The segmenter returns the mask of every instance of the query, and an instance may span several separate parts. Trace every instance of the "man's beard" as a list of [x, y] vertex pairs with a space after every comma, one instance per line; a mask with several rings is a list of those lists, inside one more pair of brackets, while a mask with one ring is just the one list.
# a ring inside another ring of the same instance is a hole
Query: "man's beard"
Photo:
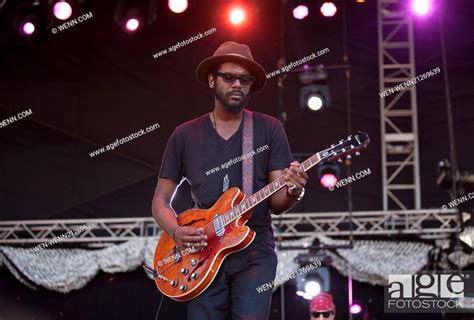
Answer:
[[[227, 95], [220, 91], [215, 87], [213, 89], [214, 95], [218, 101], [222, 102], [221, 103], [228, 112], [233, 113], [239, 113], [247, 104], [250, 98], [250, 94], [249, 92], [246, 96], [242, 91], [237, 90], [228, 92]], [[232, 102], [229, 103], [230, 96], [232, 93], [235, 93], [243, 95], [242, 96], [240, 103]]]

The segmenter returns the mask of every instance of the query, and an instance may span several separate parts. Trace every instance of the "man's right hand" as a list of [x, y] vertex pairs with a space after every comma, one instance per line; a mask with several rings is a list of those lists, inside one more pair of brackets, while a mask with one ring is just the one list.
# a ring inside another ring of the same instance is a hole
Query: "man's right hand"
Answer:
[[185, 248], [189, 248], [193, 247], [195, 248], [199, 248], [207, 246], [207, 237], [204, 233], [203, 228], [196, 228], [189, 226], [180, 226], [175, 229], [174, 233], [174, 237], [175, 241], [180, 247]]

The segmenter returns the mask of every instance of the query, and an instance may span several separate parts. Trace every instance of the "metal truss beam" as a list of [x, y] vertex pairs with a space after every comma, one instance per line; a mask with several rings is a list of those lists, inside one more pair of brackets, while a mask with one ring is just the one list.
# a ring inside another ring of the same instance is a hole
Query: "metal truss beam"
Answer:
[[[412, 85], [401, 90], [380, 98], [381, 137], [382, 162], [383, 210], [398, 209], [406, 210], [411, 209], [421, 209], [420, 176], [418, 136], [416, 86]], [[379, 84], [380, 93], [415, 77], [415, 66], [413, 28], [412, 17], [405, 11], [404, 0], [378, 0], [378, 20]]]
[[[350, 226], [350, 218], [348, 212], [306, 213], [287, 213], [279, 215], [273, 215], [273, 225], [275, 232], [275, 236], [285, 238], [310, 236], [316, 233], [328, 236], [346, 236], [351, 233], [356, 236], [378, 235], [410, 235], [428, 238], [444, 238], [459, 231], [459, 217], [455, 209], [442, 210], [436, 209], [429, 210], [387, 211], [373, 211], [353, 212], [352, 217], [352, 232]], [[156, 236], [160, 233], [160, 229], [151, 217], [144, 218], [132, 218], [57, 220], [0, 221], [0, 244], [21, 244], [34, 245], [48, 241], [87, 223], [92, 223], [93, 227], [73, 237], [61, 239], [60, 243], [81, 243], [93, 246], [103, 246], [136, 238]]]

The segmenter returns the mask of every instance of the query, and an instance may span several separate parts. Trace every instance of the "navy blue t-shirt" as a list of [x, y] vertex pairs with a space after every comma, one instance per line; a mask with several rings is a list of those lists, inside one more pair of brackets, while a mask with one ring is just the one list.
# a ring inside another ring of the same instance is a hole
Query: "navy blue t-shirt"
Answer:
[[[242, 161], [235, 158], [242, 157], [242, 136], [243, 120], [235, 134], [226, 140], [219, 135], [212, 124], [209, 114], [206, 114], [182, 124], [175, 129], [168, 141], [159, 174], [159, 178], [168, 178], [179, 184], [183, 178], [187, 179], [191, 187], [191, 195], [197, 207], [203, 209], [210, 208], [222, 194], [226, 190], [236, 186], [242, 190]], [[254, 193], [268, 184], [268, 173], [274, 170], [282, 170], [289, 167], [292, 157], [286, 134], [279, 120], [273, 117], [253, 111], [254, 127], [254, 141], [253, 148], [254, 178], [253, 189]], [[271, 231], [271, 219], [268, 198], [255, 208], [250, 219], [247, 224], [258, 234], [264, 231]]]

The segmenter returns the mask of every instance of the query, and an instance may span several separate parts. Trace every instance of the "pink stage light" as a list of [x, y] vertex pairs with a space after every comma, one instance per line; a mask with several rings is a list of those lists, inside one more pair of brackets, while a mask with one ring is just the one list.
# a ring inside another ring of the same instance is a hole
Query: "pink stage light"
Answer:
[[326, 2], [324, 3], [323, 3], [320, 9], [321, 12], [323, 16], [327, 17], [331, 17], [335, 15], [337, 11], [337, 8], [333, 2]]
[[293, 9], [293, 14], [294, 18], [301, 20], [308, 16], [309, 12], [308, 7], [305, 5], [299, 5]]
[[338, 180], [336, 176], [334, 174], [330, 173], [325, 173], [320, 179], [320, 184], [325, 188], [334, 188]]
[[185, 11], [188, 7], [188, 0], [169, 0], [168, 2], [168, 6], [171, 11], [175, 13], [181, 13]]
[[413, 0], [412, 5], [412, 9], [416, 14], [424, 16], [425, 15], [430, 11], [431, 3], [430, 5], [430, 0]]
[[64, 1], [56, 2], [53, 8], [53, 12], [55, 17], [60, 20], [65, 20], [71, 17], [72, 13], [72, 8], [70, 4]]
[[131, 18], [126, 21], [125, 28], [128, 32], [132, 32], [136, 31], [139, 28], [140, 24], [138, 20], [134, 18]]
[[350, 313], [353, 314], [358, 314], [362, 311], [362, 307], [359, 304], [355, 303], [350, 306]]
[[28, 21], [29, 22], [26, 22], [22, 25], [21, 30], [24, 35], [30, 35], [34, 33], [35, 29], [35, 28], [34, 24]]

